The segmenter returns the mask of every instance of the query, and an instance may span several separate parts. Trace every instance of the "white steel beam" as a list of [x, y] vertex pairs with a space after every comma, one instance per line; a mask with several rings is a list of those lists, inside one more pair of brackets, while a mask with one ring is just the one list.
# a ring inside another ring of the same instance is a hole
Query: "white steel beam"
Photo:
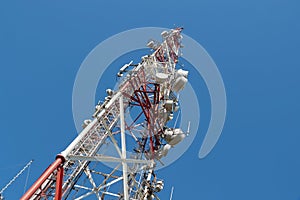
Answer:
[[108, 156], [97, 155], [95, 156], [84, 156], [70, 155], [68, 156], [69, 160], [76, 160], [93, 161], [110, 162], [116, 163], [115, 162], [121, 163], [123, 162], [127, 163], [142, 164], [151, 164], [155, 161], [151, 160], [147, 160], [135, 159], [130, 159], [124, 158], [126, 159], [114, 157]]
[[120, 197], [120, 195], [119, 194], [115, 194], [110, 192], [103, 192], [103, 194], [110, 195], [111, 196]]
[[123, 177], [120, 177], [116, 179], [98, 188], [98, 190], [100, 190], [106, 187], [110, 186], [115, 183], [123, 179]]
[[107, 131], [108, 134], [111, 139], [112, 143], [113, 142], [115, 148], [116, 148], [117, 152], [121, 158], [122, 156], [122, 154], [118, 145], [118, 143], [114, 137], [111, 131], [107, 125], [106, 126], [106, 122], [105, 119], [103, 125]]
[[[122, 159], [123, 160], [126, 160], [126, 148], [125, 131], [125, 126], [124, 111], [123, 96], [121, 96], [119, 100], [120, 102], [120, 115], [121, 133], [121, 139]], [[128, 191], [128, 185], [127, 168], [127, 163], [123, 161], [122, 160], [123, 171], [123, 184], [124, 196], [124, 200], [129, 200]]]

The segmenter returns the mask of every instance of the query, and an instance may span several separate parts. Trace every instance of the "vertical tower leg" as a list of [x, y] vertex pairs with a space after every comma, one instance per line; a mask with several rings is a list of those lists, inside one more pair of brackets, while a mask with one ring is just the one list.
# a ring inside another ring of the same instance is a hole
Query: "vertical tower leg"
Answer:
[[64, 170], [62, 166], [59, 166], [57, 170], [56, 185], [56, 187], [55, 200], [61, 200], [62, 196], [62, 186], [63, 180]]
[[65, 160], [63, 156], [58, 155], [56, 158], [56, 159], [44, 172], [39, 178], [31, 187], [21, 198], [21, 200], [27, 200], [31, 198], [34, 194], [41, 186], [45, 181], [59, 166], [63, 164]]
[[125, 124], [124, 113], [123, 96], [121, 96], [120, 99], [120, 114], [121, 132], [121, 141], [122, 157], [123, 163], [122, 161], [123, 171], [123, 184], [124, 196], [124, 200], [129, 200], [128, 193], [128, 187], [127, 168], [127, 164], [125, 160], [126, 160], [126, 149], [125, 132]]

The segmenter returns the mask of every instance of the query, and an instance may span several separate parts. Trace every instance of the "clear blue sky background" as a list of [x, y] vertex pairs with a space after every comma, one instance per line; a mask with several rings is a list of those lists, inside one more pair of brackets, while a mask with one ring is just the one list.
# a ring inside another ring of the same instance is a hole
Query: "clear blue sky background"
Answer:
[[[167, 199], [171, 186], [175, 186], [174, 200], [186, 199], [217, 200], [300, 200], [300, 133], [299, 128], [300, 98], [299, 85], [300, 61], [299, 57], [300, 47], [300, 3], [296, 0], [258, 0], [246, 1], [230, 0], [224, 1], [210, 0], [188, 1], [77, 1], [30, 1], [1, 1], [0, 6], [0, 106], [1, 144], [0, 185], [1, 189], [31, 158], [35, 159], [30, 171], [28, 187], [54, 159], [56, 154], [63, 150], [76, 135], [71, 108], [72, 89], [76, 74], [82, 61], [96, 45], [110, 36], [128, 29], [147, 26], [170, 27], [177, 25], [185, 27], [184, 33], [196, 39], [210, 54], [218, 66], [223, 77], [227, 93], [228, 109], [226, 122], [223, 133], [215, 149], [203, 160], [198, 160], [198, 153], [209, 118], [209, 108], [203, 108], [203, 125], [190, 149], [182, 157], [169, 167], [160, 171], [160, 176], [166, 180], [166, 190], [162, 195], [162, 199]], [[4, 193], [7, 199], [17, 199], [23, 194], [26, 172]], [[201, 87], [206, 94], [203, 83]]]

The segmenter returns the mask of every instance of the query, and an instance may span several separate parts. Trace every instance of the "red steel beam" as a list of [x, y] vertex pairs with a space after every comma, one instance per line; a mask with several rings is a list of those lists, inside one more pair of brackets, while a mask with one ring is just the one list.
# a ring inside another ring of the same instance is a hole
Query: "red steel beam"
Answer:
[[61, 200], [62, 196], [62, 188], [63, 180], [64, 170], [62, 165], [60, 165], [57, 170], [56, 185], [56, 187], [55, 200]]
[[[21, 200], [29, 200], [34, 194], [41, 186], [50, 175], [64, 163], [65, 159], [63, 156], [59, 155], [56, 158], [56, 159], [44, 172], [32, 186], [28, 190], [20, 199]], [[62, 169], [61, 171], [63, 171]]]

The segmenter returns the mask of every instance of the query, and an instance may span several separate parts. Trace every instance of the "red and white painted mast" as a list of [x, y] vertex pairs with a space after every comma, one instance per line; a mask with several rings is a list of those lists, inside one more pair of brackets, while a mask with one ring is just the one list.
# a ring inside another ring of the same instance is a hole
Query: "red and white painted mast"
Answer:
[[[173, 115], [178, 109], [178, 99], [176, 94], [183, 89], [187, 81], [188, 72], [183, 70], [177, 70], [176, 66], [180, 53], [182, 27], [162, 32], [163, 42], [159, 43], [151, 41], [147, 45], [155, 51], [150, 55], [144, 56], [139, 64], [135, 65], [131, 62], [120, 69], [118, 76], [123, 78], [117, 91], [107, 90], [107, 96], [102, 104], [96, 105], [92, 120], [85, 120], [83, 128], [81, 132], [64, 151], [57, 155], [55, 160], [44, 172], [31, 187], [21, 198], [21, 200], [36, 199], [83, 199], [92, 195], [96, 195], [97, 199], [103, 199], [108, 196], [118, 199], [158, 199], [157, 194], [163, 187], [163, 181], [157, 178], [155, 172], [156, 161], [160, 162], [163, 157], [167, 155], [168, 151], [185, 137], [184, 133], [179, 129], [166, 127], [167, 122], [173, 119]], [[117, 156], [106, 155], [102, 150], [109, 143], [115, 149]], [[93, 167], [101, 162], [115, 163], [114, 168], [102, 167]], [[124, 190], [120, 191], [113, 185], [121, 184]], [[135, 152], [128, 157], [127, 150]], [[131, 122], [126, 118], [134, 116]], [[129, 136], [133, 142], [126, 142]], [[124, 71], [130, 71], [127, 75]], [[135, 108], [135, 112], [130, 111]]]

